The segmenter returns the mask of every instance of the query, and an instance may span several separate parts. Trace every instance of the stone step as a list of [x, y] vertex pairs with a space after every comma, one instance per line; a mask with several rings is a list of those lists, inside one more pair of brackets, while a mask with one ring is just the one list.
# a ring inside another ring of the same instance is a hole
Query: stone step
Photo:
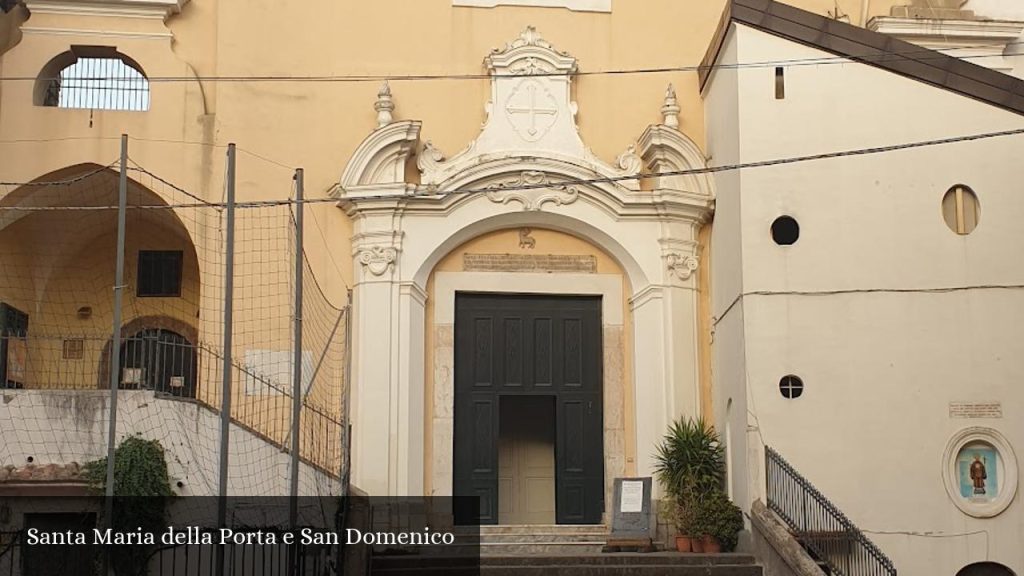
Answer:
[[407, 574], [419, 576], [462, 575], [479, 574], [491, 576], [586, 576], [763, 576], [762, 568], [754, 563], [754, 558], [748, 555], [736, 554], [703, 555], [697, 554], [653, 553], [649, 554], [612, 554], [480, 557], [478, 569], [476, 559], [465, 558], [387, 557], [374, 557], [371, 575], [376, 576], [396, 576]]
[[500, 542], [481, 542], [480, 547], [480, 556], [513, 556], [546, 555], [569, 556], [600, 553], [606, 542], [601, 541], [561, 542], [524, 542], [520, 543]]
[[751, 566], [755, 564], [755, 559], [752, 555], [731, 553], [713, 554], [682, 554], [674, 552], [634, 553], [563, 555], [505, 556], [482, 557], [478, 559], [466, 557], [457, 558], [437, 556], [430, 557], [416, 556], [374, 556], [374, 565], [385, 565], [397, 567], [429, 567], [473, 565], [478, 561], [480, 565], [485, 567], [498, 566], [595, 565], [633, 566], [654, 565], [695, 566], [711, 567], [724, 566]]
[[607, 541], [608, 535], [608, 527], [601, 525], [491, 525], [479, 527], [479, 533], [468, 531], [469, 536], [463, 536], [463, 542], [479, 542], [481, 556], [553, 554], [553, 555], [578, 554], [598, 554]]
[[599, 543], [604, 544], [608, 538], [608, 533], [551, 533], [537, 532], [526, 534], [482, 534], [479, 541], [483, 544], [514, 543], [549, 543], [553, 544], [572, 543]]
[[485, 525], [478, 528], [481, 535], [516, 534], [531, 534], [536, 533], [559, 534], [608, 534], [608, 527], [603, 525]]
[[670, 564], [668, 565], [618, 566], [498, 566], [451, 568], [404, 568], [396, 570], [374, 570], [371, 574], [375, 576], [397, 576], [401, 575], [422, 576], [604, 576], [764, 576], [761, 566], [684, 566]]

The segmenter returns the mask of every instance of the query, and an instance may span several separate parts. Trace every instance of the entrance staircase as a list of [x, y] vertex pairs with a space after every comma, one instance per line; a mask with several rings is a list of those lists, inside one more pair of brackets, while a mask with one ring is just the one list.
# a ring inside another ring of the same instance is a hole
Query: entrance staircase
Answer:
[[753, 556], [741, 554], [679, 554], [674, 552], [602, 554], [601, 549], [607, 541], [608, 529], [604, 526], [560, 526], [485, 526], [480, 528], [480, 557], [478, 570], [475, 559], [432, 556], [374, 556], [371, 563], [371, 576], [418, 576], [449, 575], [458, 576], [476, 574], [487, 576], [757, 576], [763, 576], [762, 568], [756, 564]]

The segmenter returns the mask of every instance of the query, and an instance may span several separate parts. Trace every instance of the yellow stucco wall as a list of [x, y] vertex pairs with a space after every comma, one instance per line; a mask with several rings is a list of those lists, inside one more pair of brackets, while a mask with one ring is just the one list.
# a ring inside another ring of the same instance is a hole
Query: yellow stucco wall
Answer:
[[[703, 147], [705, 140], [704, 111], [695, 71], [605, 75], [589, 73], [616, 70], [694, 67], [701, 62], [719, 22], [725, 0], [615, 0], [611, 14], [524, 7], [454, 8], [449, 0], [312, 0], [293, 6], [267, 0], [193, 0], [165, 23], [152, 19], [41, 13], [30, 15], [21, 7], [0, 19], [0, 181], [26, 182], [68, 167], [88, 163], [107, 166], [118, 158], [120, 134], [129, 133], [132, 161], [201, 198], [216, 202], [223, 198], [225, 151], [228, 142], [239, 144], [237, 188], [239, 200], [285, 199], [293, 194], [292, 168], [304, 167], [308, 198], [325, 198], [361, 141], [376, 127], [373, 105], [380, 81], [337, 81], [336, 76], [475, 75], [484, 73], [483, 58], [532, 25], [557, 48], [577, 57], [582, 75], [574, 81], [574, 100], [580, 105], [577, 120], [583, 140], [601, 158], [610, 162], [651, 124], [658, 123], [666, 84], [675, 84], [681, 110], [681, 130]], [[146, 112], [71, 110], [33, 106], [34, 80], [49, 60], [75, 45], [113, 46], [139, 63], [151, 81], [151, 109]], [[479, 133], [491, 87], [486, 78], [391, 82], [397, 108], [394, 118], [422, 120], [422, 135], [450, 156], [465, 147]], [[307, 206], [306, 254], [319, 283], [332, 303], [343, 306], [353, 279], [350, 220], [331, 202]], [[238, 311], [239, 320], [255, 325], [267, 306], [283, 311], [267, 322], [287, 321], [286, 292], [263, 302], [257, 275], [269, 257], [257, 246], [243, 245], [237, 274], [251, 280], [240, 288], [241, 299], [251, 304]], [[822, 14], [838, 10], [860, 26], [866, 4], [869, 16], [884, 14], [899, 0], [791, 0], [790, 4]], [[572, 236], [536, 229], [534, 235], [547, 252], [598, 254], [600, 271], [621, 274], [619, 266], [600, 250]], [[92, 263], [93, 279], [112, 277], [112, 236], [107, 233], [65, 253], [80, 264]], [[436, 270], [459, 270], [463, 251], [518, 251], [514, 231], [502, 231], [474, 240], [442, 261]], [[78, 306], [61, 303], [61, 307], [43, 311], [32, 320], [73, 327]], [[139, 246], [163, 247], [181, 240], [156, 228], [146, 238], [129, 236], [129, 263]], [[0, 298], [28, 306], [46, 293], [10, 282]], [[703, 410], [710, 415], [710, 338], [701, 341]], [[93, 323], [110, 323], [108, 289], [96, 279]], [[702, 335], [710, 332], [707, 283], [709, 252], [700, 271]], [[4, 254], [4, 266], [33, 271], [25, 278], [46, 274], [30, 257]], [[286, 325], [268, 327], [265, 346], [282, 348]], [[281, 408], [277, 399], [248, 399], [255, 410], [275, 415]], [[91, 285], [69, 272], [50, 283], [80, 290]], [[126, 304], [138, 313], [161, 313], [158, 302], [138, 302], [129, 298]], [[169, 304], [174, 316], [195, 323], [194, 312], [179, 302]], [[318, 81], [275, 80], [233, 81], [234, 77], [321, 77]], [[212, 236], [196, 240], [199, 257], [219, 248]], [[182, 198], [160, 186], [153, 191], [166, 202]], [[632, 406], [625, 410], [627, 436], [634, 433]], [[632, 382], [631, 353], [626, 346], [626, 383]], [[320, 392], [326, 405], [338, 405], [331, 393]], [[278, 437], [283, 429], [270, 424], [267, 434]], [[428, 399], [432, 373], [427, 353]], [[252, 215], [258, 226], [277, 226]], [[289, 237], [275, 229], [278, 245]], [[206, 317], [199, 322], [211, 327], [217, 318]], [[189, 290], [198, 290], [191, 277], [185, 278]], [[12, 193], [16, 187], [3, 187], [0, 196]], [[16, 229], [5, 238], [23, 238]], [[628, 320], [625, 342], [632, 342]]]
[[[111, 45], [138, 61], [150, 77], [175, 78], [174, 82], [153, 82], [152, 109], [144, 113], [54, 109], [31, 106], [32, 81], [3, 82], [0, 92], [0, 142], [6, 181], [26, 181], [65, 166], [86, 162], [106, 164], [116, 159], [120, 133], [132, 135], [131, 157], [157, 174], [173, 177], [176, 184], [215, 200], [223, 189], [224, 144], [239, 144], [239, 198], [283, 198], [290, 193], [290, 167], [305, 167], [308, 196], [323, 196], [336, 181], [355, 147], [374, 127], [373, 103], [379, 82], [214, 81], [211, 77], [444, 74], [481, 74], [483, 57], [532, 24], [559, 49], [577, 56], [582, 73], [610, 70], [696, 66], [704, 55], [722, 12], [724, 0], [681, 2], [674, 0], [616, 1], [610, 14], [528, 7], [454, 8], [449, 0], [310, 1], [296, 9], [273, 2], [242, 0], [194, 0], [164, 25], [157, 20], [36, 14], [20, 24], [25, 33], [15, 34], [23, 10], [0, 17], [0, 70], [6, 78], [33, 78], [48, 60], [74, 44]], [[682, 110], [682, 130], [699, 144], [704, 141], [703, 109], [694, 72], [582, 76], [576, 80], [575, 97], [579, 104], [578, 121], [584, 141], [604, 160], [612, 160], [649, 124], [657, 122], [665, 85], [675, 83]], [[399, 118], [423, 120], [423, 136], [451, 155], [477, 136], [489, 90], [487, 80], [392, 81]], [[340, 210], [321, 204], [313, 209], [319, 227], [307, 242], [307, 252], [323, 284], [337, 302], [352, 279], [351, 259], [346, 256], [351, 226]], [[793, 5], [823, 14], [836, 10], [834, 0], [791, 0]], [[838, 6], [856, 25], [861, 20], [862, 0], [838, 0]], [[870, 15], [887, 13], [896, 0], [871, 0]]]

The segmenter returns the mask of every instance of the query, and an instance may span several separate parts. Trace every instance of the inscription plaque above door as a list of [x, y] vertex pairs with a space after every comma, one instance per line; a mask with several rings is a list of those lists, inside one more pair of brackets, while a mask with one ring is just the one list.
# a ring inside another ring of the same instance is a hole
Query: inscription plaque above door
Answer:
[[463, 257], [463, 266], [465, 271], [490, 272], [504, 272], [597, 273], [597, 258], [592, 255], [511, 254], [479, 254], [465, 253]]

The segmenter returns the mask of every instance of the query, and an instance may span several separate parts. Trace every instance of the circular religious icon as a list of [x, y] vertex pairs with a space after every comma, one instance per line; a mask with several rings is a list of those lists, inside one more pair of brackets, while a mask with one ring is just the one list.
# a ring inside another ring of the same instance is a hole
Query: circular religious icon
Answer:
[[1017, 462], [1011, 445], [998, 430], [982, 427], [970, 427], [958, 431], [949, 441], [944, 456], [945, 464], [944, 483], [953, 504], [966, 514], [979, 518], [988, 518], [998, 515], [1006, 509], [1013, 499], [1017, 489]]
[[983, 443], [972, 443], [961, 448], [957, 458], [957, 463], [961, 496], [973, 500], [992, 500], [998, 496], [999, 489], [998, 466], [998, 453], [993, 446]]

